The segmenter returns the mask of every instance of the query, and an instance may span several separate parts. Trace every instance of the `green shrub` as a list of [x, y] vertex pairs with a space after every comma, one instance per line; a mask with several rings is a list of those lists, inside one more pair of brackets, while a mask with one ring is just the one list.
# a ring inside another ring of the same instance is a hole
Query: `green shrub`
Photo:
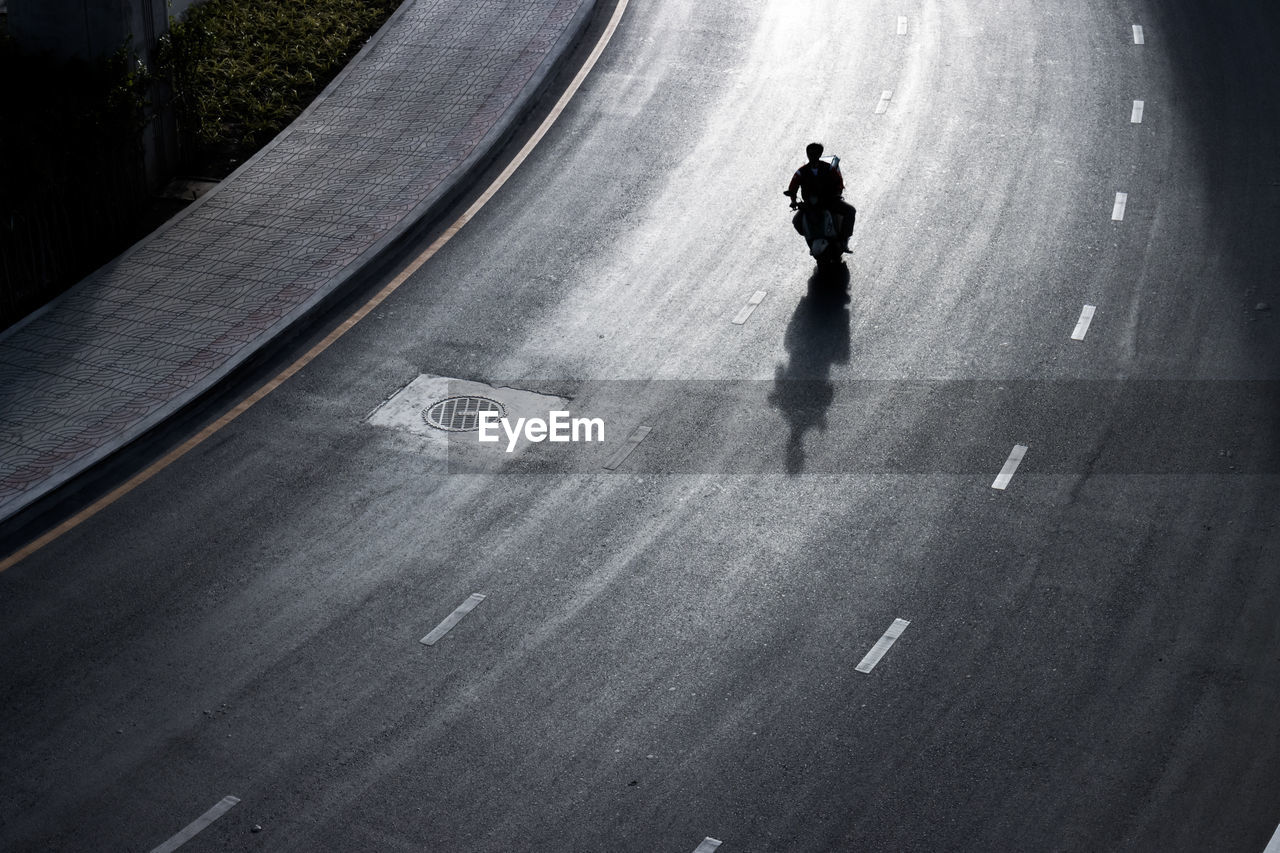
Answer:
[[220, 171], [249, 156], [293, 120], [398, 6], [399, 0], [209, 0], [188, 10], [184, 20], [171, 22], [171, 30], [161, 44], [161, 67], [173, 84], [174, 105], [186, 159]]
[[162, 40], [154, 77], [139, 61], [128, 43], [109, 58], [92, 62], [26, 55], [0, 31], [0, 120], [0, 330], [50, 299], [171, 215], [173, 209], [149, 197], [142, 161], [142, 129], [171, 98], [187, 173], [221, 178], [294, 119], [399, 5], [399, 0], [208, 0], [195, 7]]

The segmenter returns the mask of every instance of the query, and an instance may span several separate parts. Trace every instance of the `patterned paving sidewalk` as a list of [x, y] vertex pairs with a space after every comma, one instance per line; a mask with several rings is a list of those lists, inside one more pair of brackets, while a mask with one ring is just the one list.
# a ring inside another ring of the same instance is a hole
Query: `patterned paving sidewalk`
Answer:
[[357, 58], [289, 129], [185, 214], [91, 276], [54, 303], [0, 336], [0, 522], [153, 427], [202, 393], [330, 294], [404, 230], [435, 211], [525, 113], [556, 64], [582, 33], [597, 0], [408, 0]]

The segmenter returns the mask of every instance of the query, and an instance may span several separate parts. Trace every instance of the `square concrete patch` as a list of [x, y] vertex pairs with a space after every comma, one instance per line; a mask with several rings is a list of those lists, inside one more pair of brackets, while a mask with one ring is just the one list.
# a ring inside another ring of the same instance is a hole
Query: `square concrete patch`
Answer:
[[462, 462], [484, 460], [486, 468], [519, 455], [530, 446], [530, 442], [518, 440], [513, 452], [507, 453], [507, 436], [499, 429], [499, 442], [481, 444], [477, 430], [450, 432], [430, 425], [425, 416], [427, 409], [436, 403], [451, 397], [474, 396], [496, 401], [505, 411], [503, 416], [513, 423], [520, 418], [548, 418], [550, 412], [567, 409], [567, 399], [508, 387], [497, 387], [478, 382], [423, 373], [374, 410], [366, 419], [369, 424], [418, 437], [414, 449], [440, 459]]

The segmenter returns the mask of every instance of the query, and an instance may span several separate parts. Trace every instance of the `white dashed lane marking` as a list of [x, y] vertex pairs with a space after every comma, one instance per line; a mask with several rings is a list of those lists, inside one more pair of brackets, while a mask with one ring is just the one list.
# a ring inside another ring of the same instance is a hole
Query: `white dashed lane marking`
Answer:
[[901, 635], [909, 624], [908, 620], [897, 618], [857, 666], [856, 671], [869, 674], [876, 665]]
[[1132, 29], [1133, 31], [1133, 40], [1135, 45], [1140, 45], [1145, 44], [1145, 37], [1143, 27], [1140, 25], [1133, 25]]
[[884, 90], [876, 106], [875, 111], [876, 114], [881, 114], [885, 113], [893, 94], [893, 90]]
[[718, 848], [722, 842], [716, 839], [709, 837], [705, 837], [695, 850], [694, 853], [710, 853]]
[[1112, 221], [1120, 221], [1124, 219], [1127, 205], [1127, 193], [1121, 192], [1117, 192], [1116, 194], [1111, 217]]
[[236, 796], [226, 796], [222, 800], [176, 834], [160, 845], [154, 848], [150, 853], [171, 853], [176, 850], [223, 815], [240, 801]]
[[636, 428], [626, 442], [610, 459], [603, 467], [608, 470], [615, 470], [622, 464], [635, 448], [651, 432], [652, 427], [643, 425]]
[[1014, 447], [997, 477], [992, 484], [993, 489], [1004, 490], [1008, 485], [1026, 453], [1028, 446], [1019, 444]]
[[1074, 330], [1071, 335], [1071, 340], [1083, 340], [1085, 337], [1095, 312], [1095, 306], [1086, 304], [1083, 308]]
[[1144, 100], [1134, 100], [1133, 103], [1131, 115], [1131, 123], [1137, 124], [1142, 123], [1144, 111]]
[[904, 16], [899, 16], [897, 20], [897, 35], [906, 35], [908, 31], [908, 19]]
[[447, 633], [482, 601], [487, 597], [483, 594], [474, 593], [427, 635], [419, 641], [425, 645], [433, 645]]
[[1280, 828], [1279, 826], [1273, 835], [1263, 853], [1280, 853]]
[[763, 300], [767, 296], [767, 291], [756, 291], [732, 321], [733, 324], [744, 325], [755, 309]]

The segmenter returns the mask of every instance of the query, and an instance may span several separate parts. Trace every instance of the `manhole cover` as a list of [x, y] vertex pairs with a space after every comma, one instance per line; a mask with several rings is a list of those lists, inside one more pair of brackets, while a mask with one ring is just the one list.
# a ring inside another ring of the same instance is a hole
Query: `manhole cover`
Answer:
[[422, 415], [427, 424], [438, 429], [452, 432], [473, 431], [479, 428], [479, 417], [482, 412], [494, 412], [498, 418], [505, 417], [506, 410], [501, 402], [487, 397], [464, 395], [446, 397], [434, 403], [423, 411]]

